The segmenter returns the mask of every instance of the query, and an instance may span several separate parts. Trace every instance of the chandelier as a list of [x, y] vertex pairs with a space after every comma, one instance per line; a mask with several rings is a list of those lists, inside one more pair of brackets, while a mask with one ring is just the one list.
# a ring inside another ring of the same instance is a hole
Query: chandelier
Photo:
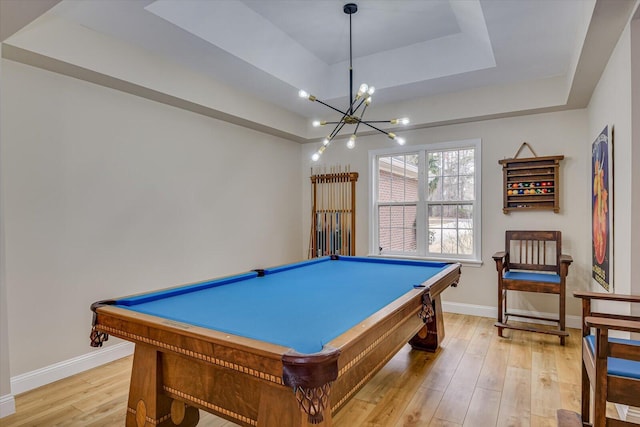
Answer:
[[349, 94], [350, 104], [347, 109], [343, 111], [328, 104], [303, 90], [299, 90], [299, 96], [307, 99], [312, 102], [317, 102], [337, 112], [342, 116], [339, 121], [314, 121], [312, 126], [316, 127], [326, 125], [335, 125], [332, 131], [323, 141], [323, 145], [312, 156], [312, 161], [317, 161], [345, 125], [356, 125], [347, 143], [347, 147], [352, 150], [355, 146], [356, 134], [360, 125], [364, 125], [381, 133], [394, 140], [400, 145], [406, 144], [404, 138], [398, 137], [395, 133], [386, 131], [376, 126], [377, 124], [384, 123], [405, 125], [409, 123], [409, 118], [404, 118], [385, 120], [363, 120], [364, 113], [372, 101], [372, 96], [375, 90], [374, 86], [369, 86], [365, 83], [361, 84], [357, 92], [354, 95], [353, 86], [352, 43], [352, 23], [351, 16], [359, 10], [356, 3], [348, 3], [343, 6], [344, 13], [349, 15]]

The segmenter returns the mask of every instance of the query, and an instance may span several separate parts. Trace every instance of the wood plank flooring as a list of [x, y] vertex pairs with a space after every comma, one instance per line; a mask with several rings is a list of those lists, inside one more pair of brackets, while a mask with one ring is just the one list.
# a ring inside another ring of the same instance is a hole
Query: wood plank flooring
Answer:
[[[555, 336], [514, 331], [504, 331], [510, 338], [499, 338], [493, 324], [495, 319], [445, 313], [446, 337], [439, 352], [435, 354], [413, 351], [407, 344], [334, 418], [334, 427], [407, 427], [411, 426], [518, 427], [556, 426], [556, 409], [580, 410], [580, 331], [571, 329], [566, 346], [562, 347]], [[28, 426], [121, 426], [124, 422], [132, 358], [128, 357], [23, 394], [16, 397], [16, 414], [0, 419], [1, 427]], [[199, 427], [230, 427], [235, 425], [202, 411]]]

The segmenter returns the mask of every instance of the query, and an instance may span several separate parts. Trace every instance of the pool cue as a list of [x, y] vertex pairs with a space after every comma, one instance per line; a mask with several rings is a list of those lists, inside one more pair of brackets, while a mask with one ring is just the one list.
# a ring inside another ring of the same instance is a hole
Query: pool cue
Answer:
[[343, 254], [342, 241], [341, 237], [342, 229], [342, 206], [341, 202], [342, 180], [342, 169], [340, 166], [339, 173], [337, 179], [338, 183], [337, 192], [336, 212], [337, 218], [337, 223], [338, 223], [336, 231], [336, 236], [338, 249], [340, 254]]
[[337, 253], [342, 254], [341, 244], [342, 246], [341, 237], [341, 222], [340, 224], [341, 219], [340, 198], [340, 182], [341, 168], [338, 169], [338, 174], [336, 178], [337, 185], [336, 192], [336, 232], [335, 230], [336, 237], [336, 241]]
[[335, 179], [335, 166], [332, 166], [330, 175], [329, 179], [330, 183], [330, 190], [329, 211], [330, 225], [329, 223], [330, 239], [330, 254], [334, 254], [335, 252], [334, 222], [334, 195], [335, 187], [334, 189]]
[[310, 238], [309, 243], [309, 252], [308, 257], [313, 258], [317, 256], [315, 237], [316, 212], [316, 182], [313, 170], [311, 167], [311, 202], [312, 206], [311, 213]]
[[346, 255], [349, 255], [346, 249], [345, 241], [346, 233], [345, 235], [346, 229], [346, 213], [347, 215], [346, 207], [344, 202], [345, 192], [345, 187], [344, 187], [346, 172], [341, 173], [341, 189], [340, 194], [341, 216], [341, 252]]
[[355, 201], [355, 180], [351, 179], [350, 180], [349, 192], [351, 211], [350, 213], [351, 217], [350, 231], [349, 238], [349, 242], [350, 252], [354, 254], [355, 232], [355, 208], [356, 210]]
[[327, 234], [327, 224], [328, 220], [327, 211], [327, 205], [329, 196], [326, 179], [326, 168], [324, 172], [325, 177], [324, 180], [324, 188], [323, 201], [323, 205], [324, 221], [323, 225], [324, 241], [324, 250], [323, 255], [328, 255], [329, 249], [329, 237]]

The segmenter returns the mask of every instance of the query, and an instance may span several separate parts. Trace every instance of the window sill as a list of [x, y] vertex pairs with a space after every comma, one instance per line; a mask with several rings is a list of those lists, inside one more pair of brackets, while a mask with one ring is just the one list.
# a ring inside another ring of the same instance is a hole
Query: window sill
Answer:
[[460, 263], [464, 267], [474, 267], [478, 268], [483, 265], [483, 261], [475, 259], [466, 259], [444, 258], [431, 258], [418, 256], [398, 255], [387, 254], [383, 255], [377, 254], [368, 254], [367, 257], [389, 258], [419, 260], [437, 262], [456, 262]]

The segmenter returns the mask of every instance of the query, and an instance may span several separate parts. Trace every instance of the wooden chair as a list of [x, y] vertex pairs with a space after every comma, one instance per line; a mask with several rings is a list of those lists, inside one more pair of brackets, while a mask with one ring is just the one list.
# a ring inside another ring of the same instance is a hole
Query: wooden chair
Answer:
[[[640, 296], [587, 292], [574, 292], [574, 296], [582, 299], [582, 323], [583, 333], [582, 352], [583, 356], [582, 371], [582, 425], [605, 426], [639, 426], [637, 424], [606, 417], [606, 403], [610, 402], [625, 405], [640, 407], [640, 341], [610, 337], [610, 331], [618, 331], [640, 333], [640, 316], [612, 314], [592, 310], [592, 300], [620, 302], [640, 304]], [[592, 387], [594, 392], [593, 407], [593, 420], [590, 422], [590, 392]], [[593, 327], [594, 334], [591, 333]]]
[[[561, 346], [565, 344], [565, 338], [569, 335], [565, 328], [565, 300], [566, 278], [569, 266], [572, 262], [572, 257], [561, 253], [561, 231], [505, 231], [505, 251], [495, 253], [493, 257], [498, 273], [498, 318], [495, 324], [498, 329], [498, 333], [502, 338], [504, 329], [512, 329], [556, 335], [560, 337]], [[551, 318], [512, 313], [508, 311], [507, 298], [507, 291], [520, 291], [555, 294], [559, 295], [559, 309], [557, 318]], [[510, 317], [550, 321], [558, 324], [558, 329], [548, 329], [510, 325], [507, 322]]]

